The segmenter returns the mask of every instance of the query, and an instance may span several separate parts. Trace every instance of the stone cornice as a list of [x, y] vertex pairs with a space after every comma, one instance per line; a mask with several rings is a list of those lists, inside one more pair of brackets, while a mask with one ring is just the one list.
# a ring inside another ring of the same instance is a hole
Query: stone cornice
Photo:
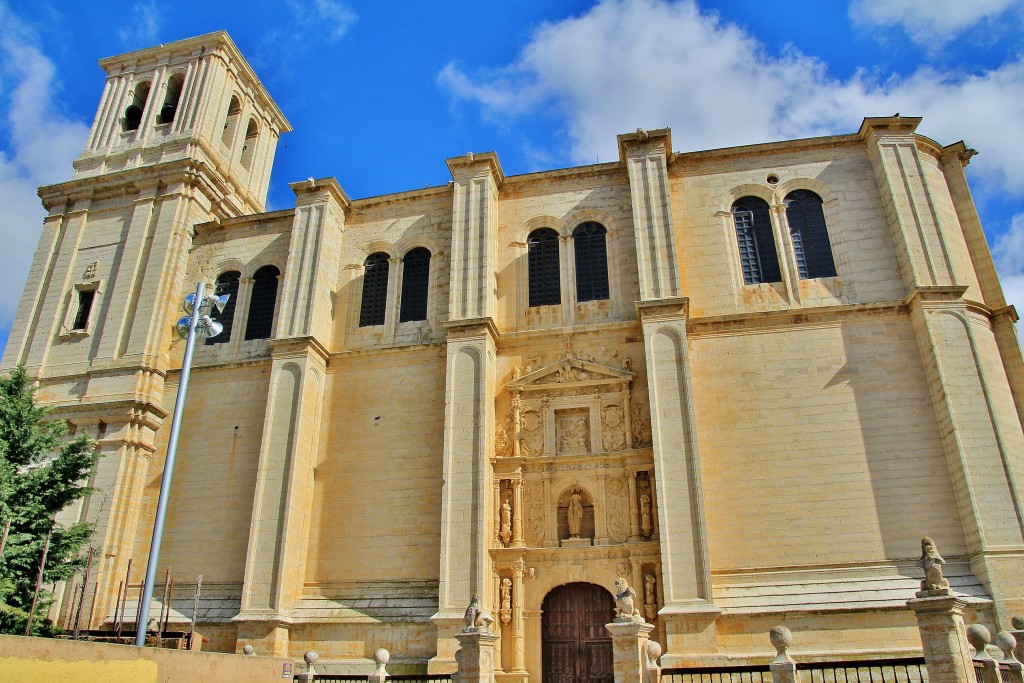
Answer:
[[487, 171], [494, 179], [498, 187], [504, 182], [504, 174], [496, 153], [492, 151], [480, 153], [470, 153], [466, 155], [447, 159], [446, 163], [454, 179], [476, 174], [476, 167], [486, 165]]
[[635, 302], [635, 307], [638, 316], [642, 322], [672, 319], [686, 319], [688, 315], [689, 297], [669, 297], [671, 298], [654, 299]]
[[447, 321], [443, 325], [446, 331], [448, 342], [474, 338], [482, 336], [489, 336], [495, 343], [499, 337], [499, 333], [493, 319], [489, 317], [481, 317], [479, 318], [470, 318]]
[[671, 130], [666, 128], [647, 131], [639, 129], [634, 133], [621, 134], [617, 136], [617, 141], [620, 163], [624, 163], [629, 156], [634, 155], [631, 151], [640, 148], [650, 148], [659, 149], [668, 157], [672, 155], [671, 140]]
[[328, 349], [314, 337], [309, 336], [295, 337], [275, 339], [270, 340], [271, 355], [274, 360], [290, 357], [305, 356], [311, 351], [320, 358], [326, 364], [330, 356]]
[[304, 181], [290, 183], [289, 186], [296, 195], [298, 204], [308, 204], [316, 201], [319, 196], [325, 195], [331, 197], [342, 209], [346, 214], [350, 210], [351, 202], [347, 195], [335, 178], [330, 177], [319, 179], [311, 179]]

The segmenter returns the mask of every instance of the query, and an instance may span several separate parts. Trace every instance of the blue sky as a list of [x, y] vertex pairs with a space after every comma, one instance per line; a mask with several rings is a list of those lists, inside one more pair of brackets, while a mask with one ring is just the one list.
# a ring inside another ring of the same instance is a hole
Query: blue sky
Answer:
[[496, 151], [507, 175], [615, 159], [615, 134], [642, 128], [671, 127], [677, 152], [855, 131], [864, 116], [924, 116], [920, 132], [946, 145], [962, 139], [979, 151], [967, 170], [1009, 301], [1024, 309], [1024, 0], [793, 0], [772, 3], [759, 0], [658, 0], [458, 2], [369, 2], [330, 0], [123, 2], [52, 2], [0, 0], [0, 238], [0, 283], [8, 294], [0, 300], [0, 344], [4, 344], [41, 228], [43, 214], [34, 188], [71, 178], [71, 161], [81, 152], [105, 81], [97, 59], [221, 29], [228, 31], [295, 128], [279, 145], [269, 199], [271, 210], [293, 206], [289, 181], [334, 175], [353, 199], [445, 183], [450, 177], [443, 160], [469, 152]]

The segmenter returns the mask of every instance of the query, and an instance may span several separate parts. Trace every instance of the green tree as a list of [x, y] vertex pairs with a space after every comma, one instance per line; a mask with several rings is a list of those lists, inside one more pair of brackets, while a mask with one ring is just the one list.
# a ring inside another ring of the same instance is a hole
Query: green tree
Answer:
[[[10, 528], [0, 561], [0, 633], [24, 633], [46, 535], [53, 528], [43, 579], [44, 584], [68, 579], [83, 565], [82, 550], [91, 535], [91, 526], [84, 522], [64, 526], [54, 521], [58, 512], [92, 491], [84, 484], [100, 456], [87, 434], [66, 441], [67, 426], [62, 420], [46, 419], [50, 410], [35, 403], [35, 385], [20, 366], [5, 377], [0, 377], [0, 532], [9, 520]], [[33, 625], [33, 633], [47, 634], [53, 631], [52, 624], [37, 617]], [[53, 596], [41, 591], [36, 610], [37, 615], [44, 612]]]

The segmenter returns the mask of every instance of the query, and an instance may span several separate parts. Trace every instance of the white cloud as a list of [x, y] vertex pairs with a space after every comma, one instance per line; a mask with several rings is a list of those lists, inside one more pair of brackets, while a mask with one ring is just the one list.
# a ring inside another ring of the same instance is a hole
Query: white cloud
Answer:
[[357, 18], [356, 13], [350, 8], [346, 4], [332, 0], [314, 0], [312, 7], [314, 11], [314, 19], [333, 41], [340, 39], [348, 30]]
[[578, 164], [616, 157], [615, 135], [639, 128], [672, 127], [675, 148], [683, 151], [856, 131], [863, 117], [894, 114], [925, 117], [920, 132], [946, 144], [962, 139], [982, 153], [972, 161], [972, 172], [994, 187], [1024, 193], [1024, 77], [1024, 56], [986, 73], [964, 74], [922, 69], [907, 78], [880, 81], [863, 71], [844, 81], [829, 77], [825, 63], [792, 49], [773, 55], [754, 37], [711, 12], [702, 11], [693, 0], [606, 0], [580, 16], [540, 26], [515, 62], [499, 69], [473, 72], [453, 63], [441, 70], [438, 82], [460, 100], [476, 103], [488, 118], [514, 117], [553, 107], [561, 113], [569, 136], [569, 159]]
[[0, 252], [0, 291], [12, 293], [0, 299], [0, 328], [6, 329], [13, 317], [39, 237], [45, 213], [35, 192], [37, 186], [67, 180], [72, 174], [71, 161], [84, 149], [88, 128], [84, 123], [67, 119], [59, 113], [56, 96], [59, 85], [54, 76], [54, 65], [39, 51], [38, 41], [4, 5], [0, 3], [0, 89], [7, 93], [6, 108], [0, 119], [0, 204], [3, 208], [2, 232], [5, 246]]
[[138, 3], [131, 8], [130, 17], [130, 23], [118, 29], [118, 36], [125, 49], [133, 50], [148, 47], [158, 42], [157, 37], [162, 24], [162, 18], [154, 0], [148, 0]]
[[916, 43], [936, 51], [945, 43], [982, 21], [994, 19], [1015, 5], [1021, 5], [1021, 0], [852, 0], [849, 10], [850, 17], [857, 23], [890, 27], [899, 25]]
[[1024, 213], [1019, 213], [1013, 217], [1009, 229], [995, 240], [992, 246], [992, 252], [1007, 303], [1015, 306], [1019, 314], [1024, 314]]

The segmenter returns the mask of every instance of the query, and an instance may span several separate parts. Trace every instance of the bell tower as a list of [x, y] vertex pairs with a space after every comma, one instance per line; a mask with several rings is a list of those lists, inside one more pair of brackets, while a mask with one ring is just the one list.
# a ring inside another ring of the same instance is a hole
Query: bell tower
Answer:
[[[144, 485], [159, 476], [163, 453], [156, 446], [158, 432], [174, 401], [174, 387], [165, 393], [165, 379], [172, 370], [169, 351], [182, 295], [195, 284], [182, 282], [195, 224], [263, 212], [277, 141], [291, 127], [227, 34], [219, 32], [101, 60], [106, 82], [84, 153], [76, 160], [71, 181], [40, 188], [39, 194], [48, 213], [0, 368], [7, 370], [20, 363], [39, 380], [38, 398], [53, 408], [55, 417], [67, 420], [75, 432], [92, 434], [104, 454], [91, 484], [97, 491], [76, 508], [63, 511], [61, 521], [88, 520], [95, 525], [94, 543], [100, 560], [94, 627], [112, 612], [118, 584], [134, 554], [139, 525], [152, 523], [142, 511]], [[145, 556], [135, 558], [136, 575]]]
[[185, 160], [205, 165], [204, 171], [216, 185], [213, 194], [220, 195], [211, 210], [219, 217], [262, 212], [279, 135], [290, 130], [288, 123], [227, 34], [223, 31], [101, 60], [100, 64], [107, 74], [106, 84], [85, 151], [75, 163], [75, 180], [90, 178], [118, 171]]

